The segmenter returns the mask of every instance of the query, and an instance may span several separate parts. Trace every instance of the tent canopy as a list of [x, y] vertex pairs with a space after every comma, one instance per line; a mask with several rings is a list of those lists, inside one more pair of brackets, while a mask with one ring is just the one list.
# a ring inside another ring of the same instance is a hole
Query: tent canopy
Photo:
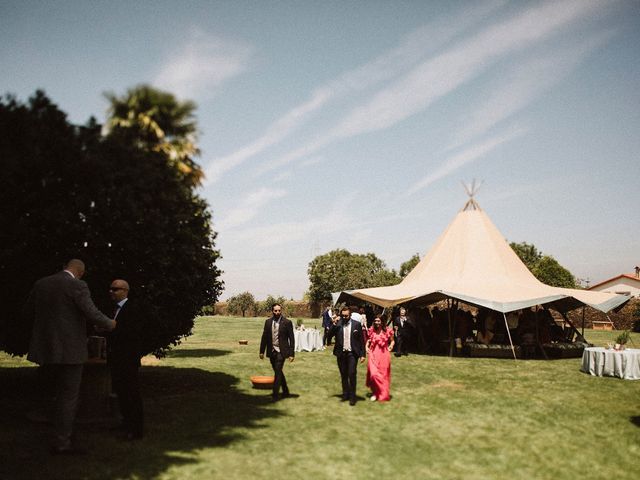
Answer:
[[390, 307], [400, 304], [430, 304], [448, 298], [454, 298], [466, 303], [502, 312], [509, 312], [537, 305], [547, 305], [562, 313], [586, 305], [607, 312], [626, 303], [630, 297], [600, 292], [554, 287], [541, 283], [527, 268], [475, 200], [471, 198], [441, 235], [428, 253], [398, 285], [344, 291], [333, 299], [337, 302], [364, 301], [384, 307]]

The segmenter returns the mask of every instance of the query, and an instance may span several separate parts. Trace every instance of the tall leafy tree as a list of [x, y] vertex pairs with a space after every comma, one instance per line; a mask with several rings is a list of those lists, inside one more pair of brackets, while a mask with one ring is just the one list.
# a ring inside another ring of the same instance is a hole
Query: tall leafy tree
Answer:
[[130, 89], [122, 97], [110, 92], [104, 94], [110, 103], [106, 125], [111, 135], [123, 135], [136, 142], [144, 149], [164, 153], [171, 164], [176, 168], [187, 182], [193, 185], [199, 184], [203, 177], [203, 171], [193, 159], [201, 153], [197, 145], [197, 126], [195, 115], [196, 104], [190, 101], [179, 101], [174, 95], [143, 84]]
[[373, 253], [361, 254], [353, 254], [344, 249], [337, 249], [316, 257], [309, 263], [308, 272], [310, 282], [309, 297], [313, 302], [323, 302], [331, 299], [331, 293], [344, 290], [391, 285], [399, 283], [400, 278], [395, 271], [386, 269], [386, 264]]
[[97, 303], [106, 307], [108, 301], [107, 288], [112, 278], [126, 278], [132, 286], [132, 294], [146, 301], [148, 316], [141, 320], [146, 324], [146, 351], [159, 353], [191, 333], [194, 317], [201, 307], [215, 302], [221, 290], [220, 273], [215, 264], [218, 257], [208, 206], [184, 180], [183, 175], [169, 164], [165, 153], [147, 149], [123, 135], [101, 136], [101, 127], [94, 120], [82, 127], [71, 125], [63, 114], [42, 91], [37, 93], [24, 105], [11, 98], [0, 101], [0, 162], [4, 173], [0, 178], [1, 225], [8, 227], [0, 230], [0, 274], [9, 287], [0, 291], [2, 303], [2, 349], [14, 354], [25, 354], [31, 328], [20, 315], [21, 306], [34, 280], [60, 269], [65, 260], [75, 256], [86, 261], [88, 269], [85, 277]]
[[548, 285], [567, 288], [576, 288], [576, 281], [574, 276], [554, 258], [548, 255], [543, 255], [532, 270], [532, 273], [542, 282]]
[[510, 246], [527, 267], [528, 269], [532, 271], [540, 260], [543, 254], [532, 244], [525, 242], [516, 243], [511, 241]]
[[532, 244], [526, 242], [516, 243], [511, 241], [510, 246], [536, 278], [542, 282], [548, 285], [567, 288], [576, 288], [576, 280], [569, 270], [562, 266], [551, 255], [545, 255], [541, 252]]
[[400, 277], [403, 278], [407, 276], [417, 265], [420, 261], [420, 257], [418, 253], [415, 253], [410, 259], [405, 262], [401, 264], [399, 272]]

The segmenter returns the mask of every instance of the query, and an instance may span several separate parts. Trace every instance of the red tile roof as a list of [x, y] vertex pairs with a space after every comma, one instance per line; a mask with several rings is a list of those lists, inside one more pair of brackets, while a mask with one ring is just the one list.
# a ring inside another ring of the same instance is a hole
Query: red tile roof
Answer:
[[598, 283], [588, 288], [588, 290], [591, 290], [606, 283], [622, 278], [627, 278], [635, 281], [640, 282], [640, 278], [639, 278], [634, 274], [621, 274], [619, 275], [611, 278]]

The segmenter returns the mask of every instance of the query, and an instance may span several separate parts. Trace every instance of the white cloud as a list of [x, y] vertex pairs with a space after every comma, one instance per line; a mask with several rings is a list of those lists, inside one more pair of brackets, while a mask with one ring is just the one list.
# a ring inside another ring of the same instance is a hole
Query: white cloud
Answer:
[[258, 244], [262, 247], [271, 247], [299, 241], [317, 234], [317, 232], [323, 232], [323, 235], [336, 233], [343, 229], [343, 225], [347, 224], [345, 216], [336, 212], [332, 212], [319, 217], [314, 217], [304, 220], [296, 222], [284, 222], [271, 224], [267, 226], [247, 229], [236, 233], [234, 236], [235, 241]]
[[233, 229], [250, 221], [257, 215], [262, 207], [271, 201], [285, 196], [287, 192], [281, 189], [262, 188], [250, 193], [240, 201], [239, 205], [234, 208], [219, 222], [214, 227], [219, 231], [225, 231]]
[[291, 179], [293, 176], [293, 174], [291, 170], [286, 170], [277, 174], [274, 178], [274, 182], [283, 182], [283, 181]]
[[181, 98], [211, 98], [215, 96], [224, 82], [247, 70], [253, 51], [251, 46], [209, 35], [198, 29], [193, 29], [186, 44], [173, 52], [161, 67], [153, 83], [159, 87], [169, 90]]
[[407, 194], [411, 195], [440, 179], [447, 176], [462, 167], [485, 156], [491, 151], [503, 144], [525, 133], [527, 130], [520, 128], [514, 128], [498, 136], [494, 136], [482, 142], [471, 146], [463, 151], [448, 158], [441, 166], [408, 189]]
[[[405, 71], [426, 55], [428, 51], [439, 47], [505, 3], [505, 0], [496, 0], [468, 7], [453, 17], [439, 19], [412, 32], [406, 36], [399, 46], [383, 53], [372, 61], [345, 73], [336, 79], [315, 90], [309, 99], [293, 108], [268, 127], [266, 131], [258, 138], [228, 155], [211, 160], [205, 171], [205, 185], [216, 183], [224, 174], [286, 138], [306, 121], [313, 114], [335, 98], [366, 89], [396, 76], [401, 72]], [[329, 141], [321, 141], [317, 144], [310, 145], [292, 154], [292, 158], [304, 157], [306, 151], [315, 152]]]
[[233, 243], [244, 243], [248, 245], [254, 245], [258, 244], [264, 247], [271, 247], [290, 243], [317, 236], [319, 231], [324, 236], [344, 232], [344, 225], [352, 225], [353, 220], [350, 213], [350, 205], [354, 203], [358, 196], [358, 192], [349, 192], [334, 199], [334, 203], [328, 212], [323, 215], [312, 216], [303, 220], [274, 223], [265, 226], [248, 228], [241, 231], [233, 232]]
[[331, 96], [331, 92], [326, 89], [318, 89], [308, 101], [292, 109], [268, 128], [266, 132], [260, 137], [247, 145], [229, 155], [211, 160], [209, 165], [205, 170], [205, 185], [213, 184], [218, 181], [223, 174], [232, 169], [271, 146], [279, 142], [297, 128], [301, 122], [309, 115], [326, 103]]
[[435, 101], [443, 97], [480, 74], [505, 55], [548, 39], [562, 28], [581, 19], [607, 4], [592, 0], [570, 0], [563, 2], [547, 2], [533, 7], [505, 21], [487, 28], [446, 51], [424, 62], [387, 88], [380, 91], [365, 104], [355, 108], [333, 129], [308, 143], [263, 166], [258, 173], [271, 170], [316, 152], [323, 147], [336, 140], [388, 128], [413, 115], [424, 110]]
[[505, 54], [527, 47], [556, 33], [559, 28], [579, 19], [592, 11], [599, 3], [582, 0], [574, 0], [565, 2], [550, 2], [531, 8], [514, 18], [489, 28], [459, 45], [440, 55], [423, 63], [403, 78], [390, 87], [378, 93], [366, 104], [353, 110], [330, 135], [338, 138], [352, 136], [389, 127], [423, 110], [436, 100], [447, 94], [479, 74]]
[[611, 37], [612, 32], [608, 31], [590, 38], [577, 45], [564, 48], [557, 48], [542, 57], [537, 54], [525, 62], [518, 64], [491, 86], [491, 92], [480, 106], [470, 112], [466, 112], [463, 121], [463, 125], [455, 135], [453, 141], [444, 151], [448, 151], [458, 148], [463, 144], [486, 133], [493, 127], [527, 106], [538, 96], [567, 77], [592, 51], [600, 46]]

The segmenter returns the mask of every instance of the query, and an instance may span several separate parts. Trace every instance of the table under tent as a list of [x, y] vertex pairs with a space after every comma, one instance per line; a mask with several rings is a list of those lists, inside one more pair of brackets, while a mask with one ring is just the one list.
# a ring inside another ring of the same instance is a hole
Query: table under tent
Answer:
[[[420, 321], [421, 315], [434, 318], [433, 312], [437, 312], [439, 330], [446, 329], [446, 344], [433, 352], [441, 354], [443, 349], [451, 355], [458, 349], [475, 356], [530, 356], [536, 354], [546, 357], [580, 356], [586, 343], [580, 333], [567, 317], [568, 311], [586, 306], [605, 312], [621, 308], [629, 300], [628, 296], [576, 289], [553, 287], [542, 283], [530, 272], [473, 197], [469, 199], [431, 249], [401, 283], [393, 286], [348, 290], [334, 294], [334, 303], [359, 304], [365, 302], [388, 309], [405, 305], [414, 316], [414, 327], [429, 323]], [[496, 329], [489, 343], [473, 341], [464, 332], [469, 310], [477, 311], [482, 323], [473, 328], [483, 329], [487, 318], [492, 318]], [[552, 312], [564, 320], [565, 327], [558, 327], [553, 319]], [[423, 338], [423, 342], [442, 342], [442, 338]], [[513, 328], [515, 323], [525, 326], [522, 333]], [[424, 308], [435, 304], [440, 308], [426, 312]]]

